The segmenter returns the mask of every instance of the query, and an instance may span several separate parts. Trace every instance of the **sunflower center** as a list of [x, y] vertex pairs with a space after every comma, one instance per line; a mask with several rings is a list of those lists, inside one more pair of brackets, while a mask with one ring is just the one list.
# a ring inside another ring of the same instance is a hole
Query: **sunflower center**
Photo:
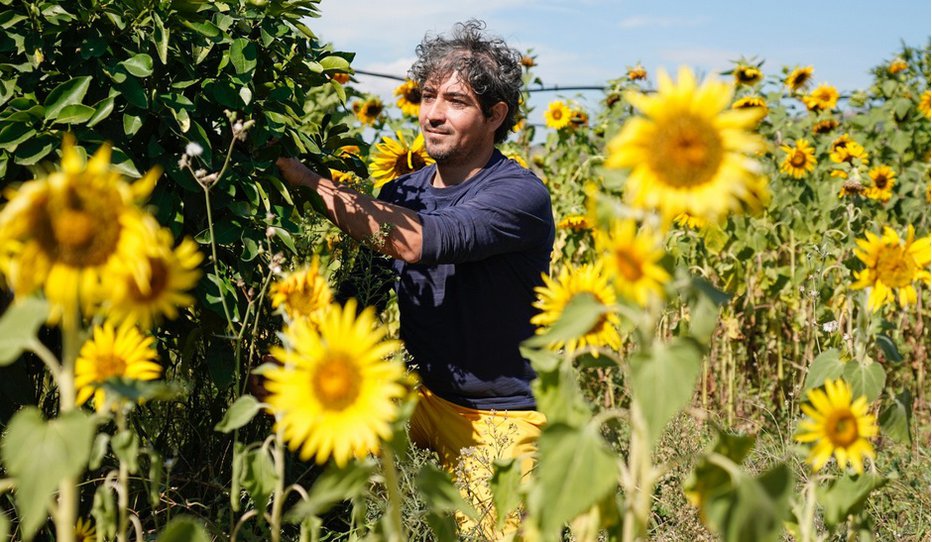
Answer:
[[559, 109], [554, 109], [551, 113], [551, 117], [555, 120], [560, 120], [563, 116], [563, 112]]
[[115, 252], [121, 230], [116, 210], [120, 205], [118, 197], [107, 190], [93, 190], [89, 193], [81, 194], [70, 188], [64, 194], [54, 195], [47, 201], [43, 209], [35, 216], [33, 224], [36, 238], [42, 249], [51, 259], [69, 266], [79, 268], [93, 267], [101, 265]]
[[807, 160], [805, 153], [799, 150], [795, 150], [790, 160], [790, 164], [794, 167], [799, 168], [805, 167]]
[[398, 156], [395, 161], [394, 170], [397, 176], [403, 175], [423, 168], [427, 164], [419, 153], [411, 152], [409, 149], [408, 151]]
[[361, 375], [356, 364], [343, 355], [335, 355], [325, 360], [313, 373], [311, 382], [315, 395], [324, 409], [337, 411], [342, 410], [354, 403], [360, 392]]
[[877, 257], [876, 271], [878, 280], [890, 287], [896, 288], [908, 286], [913, 280], [916, 269], [916, 265], [912, 257], [905, 253], [904, 249], [899, 246], [891, 246], [887, 245], [880, 248]]
[[150, 270], [149, 285], [149, 290], [146, 294], [140, 290], [135, 280], [130, 280], [130, 295], [134, 300], [143, 302], [150, 301], [157, 299], [166, 288], [168, 284], [169, 274], [169, 270], [164, 261], [160, 259], [150, 257], [148, 260]]
[[721, 137], [714, 127], [706, 120], [689, 113], [684, 113], [658, 125], [654, 139], [649, 146], [653, 151], [648, 153], [650, 167], [661, 177], [661, 181], [670, 186], [677, 188], [689, 188], [707, 184], [718, 171], [724, 155], [724, 149]]
[[826, 421], [826, 434], [828, 438], [832, 443], [834, 447], [846, 448], [855, 442], [859, 437], [857, 419], [849, 409], [832, 413]]
[[886, 188], [889, 180], [887, 176], [883, 174], [878, 174], [874, 179], [874, 184], [877, 188], [882, 189]]
[[644, 275], [641, 261], [627, 251], [615, 251], [615, 261], [617, 269], [624, 278], [631, 282], [636, 282]]
[[96, 371], [98, 380], [102, 382], [112, 377], [122, 376], [125, 372], [126, 368], [126, 362], [123, 357], [111, 353], [102, 355], [95, 358], [96, 364]]

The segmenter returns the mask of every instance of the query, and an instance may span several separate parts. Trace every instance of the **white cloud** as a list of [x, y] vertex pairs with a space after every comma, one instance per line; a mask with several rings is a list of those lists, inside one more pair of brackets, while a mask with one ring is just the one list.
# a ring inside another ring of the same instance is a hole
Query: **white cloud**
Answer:
[[727, 70], [734, 66], [732, 61], [738, 60], [741, 54], [736, 51], [712, 48], [691, 47], [687, 48], [664, 49], [659, 52], [659, 57], [664, 61], [673, 65], [667, 67], [667, 71], [673, 73], [675, 69], [684, 64], [707, 73], [715, 73]]

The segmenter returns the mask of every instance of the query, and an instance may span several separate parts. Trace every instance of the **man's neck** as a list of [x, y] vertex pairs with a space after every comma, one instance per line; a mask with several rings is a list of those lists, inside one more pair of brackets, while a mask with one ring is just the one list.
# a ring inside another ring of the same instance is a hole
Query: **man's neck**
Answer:
[[491, 158], [495, 150], [494, 145], [479, 156], [462, 163], [446, 164], [437, 163], [436, 172], [433, 181], [434, 188], [444, 188], [457, 185], [466, 181], [482, 170]]

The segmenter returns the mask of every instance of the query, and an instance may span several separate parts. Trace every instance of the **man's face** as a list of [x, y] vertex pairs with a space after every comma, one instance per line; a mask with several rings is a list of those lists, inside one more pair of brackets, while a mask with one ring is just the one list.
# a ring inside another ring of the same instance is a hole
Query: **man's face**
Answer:
[[483, 113], [477, 97], [471, 88], [454, 72], [445, 79], [435, 78], [426, 82], [421, 90], [422, 94], [419, 115], [419, 125], [424, 136], [427, 153], [440, 165], [454, 165], [468, 163], [472, 157], [482, 156], [494, 146], [494, 133], [501, 121], [486, 117]]

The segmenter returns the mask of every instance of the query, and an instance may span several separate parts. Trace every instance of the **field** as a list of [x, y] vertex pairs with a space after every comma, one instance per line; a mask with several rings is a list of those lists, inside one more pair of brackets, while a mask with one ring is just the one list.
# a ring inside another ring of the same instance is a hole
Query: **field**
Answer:
[[[406, 425], [414, 406], [416, 376], [405, 369], [396, 302], [370, 253], [322, 217], [314, 195], [285, 185], [274, 164], [279, 156], [296, 156], [320, 173], [368, 194], [431, 161], [417, 132], [418, 88], [401, 82], [393, 104], [355, 88], [352, 52], [335, 51], [313, 34], [320, 0], [0, 2], [0, 273], [4, 310], [0, 319], [0, 540], [300, 541], [511, 539], [528, 541], [691, 540], [928, 540], [930, 536], [930, 79], [930, 45], [907, 45], [876, 60], [869, 89], [840, 89], [820, 80], [818, 66], [771, 66], [759, 59], [741, 59], [730, 71], [701, 78], [688, 66], [670, 74], [633, 64], [609, 82], [597, 107], [556, 95], [544, 111], [528, 108], [537, 60], [530, 52], [522, 59], [526, 88], [516, 129], [500, 148], [505, 155], [535, 172], [550, 190], [557, 231], [549, 276], [537, 293], [537, 334], [521, 346], [539, 376], [533, 384], [539, 410], [547, 416], [533, 472], [522, 478], [517, 460], [469, 452], [451, 473], [440, 468], [437, 456], [408, 444]], [[489, 490], [478, 494], [463, 487], [465, 477], [482, 479]], [[492, 429], [504, 446], [511, 437], [505, 427]], [[355, 300], [338, 303], [349, 287]]]

